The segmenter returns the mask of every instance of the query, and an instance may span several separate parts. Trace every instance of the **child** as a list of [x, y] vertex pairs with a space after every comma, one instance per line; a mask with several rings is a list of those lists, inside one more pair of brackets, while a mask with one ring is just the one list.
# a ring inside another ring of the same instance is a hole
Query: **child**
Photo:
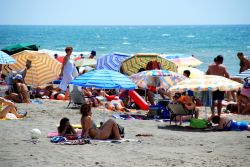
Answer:
[[62, 118], [60, 122], [60, 124], [58, 128], [58, 132], [59, 136], [63, 136], [67, 138], [68, 139], [76, 139], [77, 137], [75, 129], [72, 127], [70, 123], [68, 118], [64, 117], [66, 118]]

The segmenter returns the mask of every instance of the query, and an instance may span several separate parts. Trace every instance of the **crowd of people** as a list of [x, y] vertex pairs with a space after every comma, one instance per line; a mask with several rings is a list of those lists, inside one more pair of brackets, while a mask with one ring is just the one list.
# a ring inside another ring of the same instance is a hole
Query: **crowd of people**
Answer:
[[[14, 103], [29, 103], [31, 98], [35, 98], [30, 96], [31, 91], [35, 97], [42, 97], [55, 98], [63, 94], [65, 100], [70, 94], [68, 87], [69, 83], [77, 76], [79, 75], [77, 70], [71, 58], [73, 47], [66, 47], [65, 50], [66, 55], [63, 60], [60, 76], [61, 81], [58, 88], [54, 88], [53, 85], [43, 87], [31, 88], [25, 83], [25, 77], [27, 72], [32, 66], [31, 62], [27, 60], [26, 67], [20, 71], [12, 71], [8, 76], [2, 75], [3, 78], [9, 86], [8, 90], [5, 97], [0, 97], [0, 118], [5, 118], [8, 113], [14, 114], [17, 118], [21, 118], [25, 116], [25, 114], [19, 114]], [[79, 91], [89, 100], [81, 106], [80, 111], [82, 116], [80, 121], [83, 129], [82, 136], [84, 138], [90, 137], [96, 139], [106, 139], [108, 138], [121, 139], [118, 128], [118, 126], [114, 120], [109, 120], [100, 127], [98, 128], [91, 118], [92, 113], [91, 111], [91, 107], [96, 107], [103, 104], [108, 109], [115, 111], [130, 111], [129, 108], [132, 101], [128, 101], [127, 95], [128, 91], [115, 92], [109, 91], [111, 92], [104, 91], [100, 89], [83, 88]], [[148, 89], [140, 88], [134, 90], [141, 96], [146, 96], [146, 101], [152, 106], [158, 105], [157, 104], [154, 97], [156, 93], [161, 95], [161, 98], [165, 100], [174, 100], [183, 105], [184, 109], [189, 112], [191, 111], [195, 113], [195, 118], [199, 118], [199, 112], [200, 100], [195, 97], [193, 91], [184, 92], [180, 94], [175, 94], [172, 98], [167, 89], [159, 88], [157, 84], [154, 85], [148, 85]], [[234, 129], [238, 124], [221, 116], [224, 98], [226, 93], [218, 90], [213, 92], [212, 97], [212, 103], [211, 110], [212, 122], [219, 125], [219, 129]], [[228, 110], [233, 110], [239, 114], [250, 114], [250, 87], [244, 87], [241, 91], [228, 93], [233, 97], [235, 103], [230, 104], [231, 107], [227, 107]], [[208, 66], [207, 75], [216, 75], [230, 78], [230, 75], [223, 63], [223, 55], [219, 55], [214, 58], [214, 62]], [[75, 135], [76, 133], [74, 129], [70, 124], [68, 118], [63, 118], [58, 129], [58, 133], [63, 136], [68, 135]], [[237, 55], [240, 61], [240, 73], [250, 68], [250, 62], [240, 51]], [[138, 72], [141, 72], [147, 70], [162, 69], [160, 63], [154, 62], [149, 62], [145, 68], [141, 68]], [[191, 72], [186, 70], [182, 73], [185, 77], [189, 78]], [[96, 52], [92, 51], [89, 57], [91, 59], [95, 58]], [[249, 127], [245, 124], [239, 124], [244, 130], [249, 129]], [[55, 59], [57, 59], [59, 55], [54, 55]], [[217, 106], [217, 113], [216, 115], [215, 108]], [[182, 120], [182, 116], [178, 119]], [[81, 56], [82, 60], [85, 57]], [[249, 83], [249, 80], [244, 81]]]

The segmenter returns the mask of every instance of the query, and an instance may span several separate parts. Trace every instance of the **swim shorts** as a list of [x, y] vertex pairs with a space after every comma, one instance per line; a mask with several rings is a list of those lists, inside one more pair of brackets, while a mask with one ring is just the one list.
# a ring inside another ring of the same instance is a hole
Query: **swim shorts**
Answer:
[[224, 98], [224, 91], [222, 91], [216, 90], [218, 91], [214, 91], [212, 95], [212, 97], [213, 101], [218, 100], [223, 100]]

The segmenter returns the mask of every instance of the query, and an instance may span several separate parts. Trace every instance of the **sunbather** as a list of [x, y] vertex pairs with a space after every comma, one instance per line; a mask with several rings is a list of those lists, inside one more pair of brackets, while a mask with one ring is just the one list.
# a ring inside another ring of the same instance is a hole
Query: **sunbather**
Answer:
[[30, 101], [30, 96], [29, 91], [27, 85], [23, 83], [23, 79], [22, 75], [18, 74], [13, 78], [13, 84], [14, 92], [11, 93], [5, 97], [5, 98], [9, 100], [13, 100], [14, 102], [21, 103], [29, 103]]
[[99, 139], [103, 140], [112, 138], [118, 140], [122, 139], [121, 138], [121, 135], [120, 135], [117, 123], [114, 120], [110, 119], [103, 124], [100, 128], [98, 128], [92, 119], [92, 117], [91, 106], [88, 104], [83, 104], [81, 107], [80, 111], [82, 115], [81, 119], [82, 131], [82, 136], [83, 138], [87, 138], [89, 137], [95, 139]]
[[248, 122], [244, 121], [236, 121], [228, 117], [222, 116], [213, 116], [211, 119], [211, 120], [214, 124], [218, 124], [217, 125], [215, 128], [215, 129], [220, 130], [250, 130], [250, 126]]
[[[17, 110], [14, 103], [2, 97], [0, 97], [0, 117], [1, 119], [6, 118], [7, 114], [10, 113], [14, 114], [17, 118], [21, 118], [25, 117], [27, 113], [26, 113], [22, 115], [23, 114], [19, 114], [18, 115]], [[7, 107], [4, 107], [5, 106]]]
[[116, 96], [114, 99], [109, 102], [108, 101], [105, 105], [106, 108], [112, 110], [125, 111], [129, 112], [129, 111], [124, 105], [122, 100], [118, 98], [120, 97]]
[[60, 121], [60, 126], [58, 128], [58, 132], [59, 136], [63, 136], [67, 138], [68, 137], [73, 135], [76, 139], [77, 135], [76, 137], [76, 131], [74, 129], [71, 125], [69, 119], [65, 117], [66, 118], [62, 118]]

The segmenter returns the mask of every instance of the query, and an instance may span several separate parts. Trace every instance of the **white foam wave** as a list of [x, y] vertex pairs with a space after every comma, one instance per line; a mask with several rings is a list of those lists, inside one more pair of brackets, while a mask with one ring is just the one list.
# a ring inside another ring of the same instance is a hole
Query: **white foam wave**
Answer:
[[196, 36], [194, 35], [188, 35], [185, 37], [190, 38], [194, 38]]
[[169, 34], [163, 34], [160, 36], [165, 37], [172, 36]]
[[121, 43], [124, 45], [130, 45], [132, 43], [126, 42]]

